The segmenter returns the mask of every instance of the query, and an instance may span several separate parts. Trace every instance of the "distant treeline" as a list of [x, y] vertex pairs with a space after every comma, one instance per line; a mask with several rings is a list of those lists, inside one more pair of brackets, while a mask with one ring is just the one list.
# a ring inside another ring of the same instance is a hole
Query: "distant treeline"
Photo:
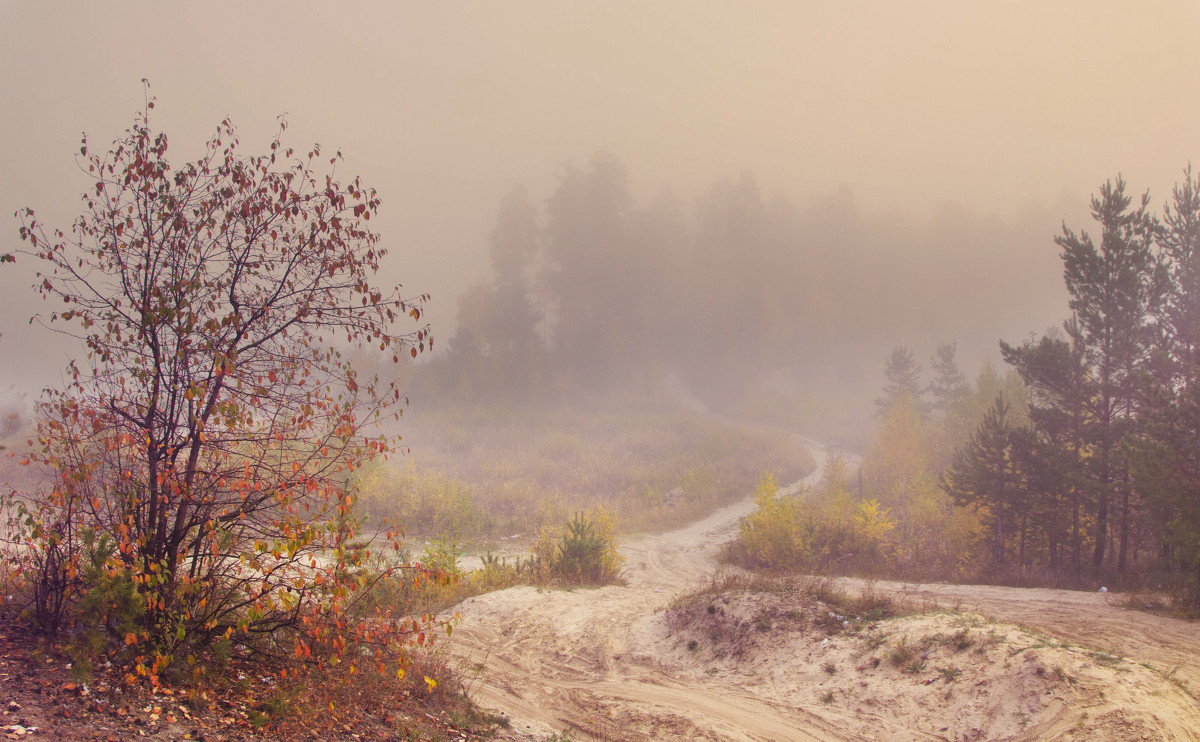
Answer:
[[458, 300], [458, 326], [444, 349], [419, 374], [420, 397], [442, 395], [464, 401], [514, 399], [578, 389], [645, 389], [665, 371], [678, 374], [696, 394], [734, 396], [771, 370], [795, 380], [853, 385], [858, 395], [875, 385], [880, 361], [898, 337], [919, 345], [944, 339], [1000, 335], [997, 317], [1026, 318], [1040, 327], [1061, 311], [1061, 290], [1053, 280], [1029, 279], [1029, 266], [1053, 263], [1042, 237], [1054, 222], [1047, 212], [1032, 209], [1012, 222], [974, 216], [949, 206], [925, 223], [862, 215], [847, 191], [800, 208], [782, 197], [766, 198], [751, 174], [717, 182], [690, 205], [667, 191], [643, 205], [634, 201], [628, 173], [618, 160], [601, 152], [582, 165], [565, 165], [544, 207], [518, 186], [503, 199], [490, 239], [491, 277], [468, 288]]

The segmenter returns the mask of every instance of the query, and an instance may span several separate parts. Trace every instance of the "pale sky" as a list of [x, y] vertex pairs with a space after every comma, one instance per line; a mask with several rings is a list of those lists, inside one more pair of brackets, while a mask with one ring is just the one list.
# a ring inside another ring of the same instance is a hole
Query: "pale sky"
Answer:
[[[1062, 205], [1064, 220], [1086, 227], [1086, 198], [1103, 181], [1122, 172], [1135, 191], [1149, 189], [1159, 205], [1189, 160], [1200, 163], [1200, 2], [1178, 1], [1045, 0], [980, 3], [952, 0], [847, 2], [658, 0], [434, 2], [73, 2], [0, 0], [0, 213], [11, 221], [0, 230], [0, 252], [18, 248], [14, 210], [31, 205], [48, 224], [68, 227], [88, 183], [73, 159], [85, 130], [95, 152], [121, 134], [143, 102], [143, 76], [159, 100], [151, 125], [166, 130], [179, 163], [193, 155], [226, 114], [239, 126], [245, 153], [264, 150], [279, 114], [288, 114], [288, 143], [300, 150], [315, 141], [345, 154], [341, 176], [361, 175], [384, 199], [377, 227], [391, 251], [388, 273], [414, 291], [433, 292], [434, 333], [445, 340], [458, 291], [483, 271], [486, 240], [500, 197], [519, 181], [542, 203], [561, 164], [606, 148], [626, 164], [641, 197], [668, 185], [689, 200], [719, 178], [750, 170], [766, 190], [801, 202], [848, 187], [863, 210], [926, 218], [948, 202], [1003, 217], [1033, 203]], [[52, 382], [67, 356], [41, 344], [45, 332], [26, 323], [39, 308], [26, 262], [0, 269], [0, 387]]]

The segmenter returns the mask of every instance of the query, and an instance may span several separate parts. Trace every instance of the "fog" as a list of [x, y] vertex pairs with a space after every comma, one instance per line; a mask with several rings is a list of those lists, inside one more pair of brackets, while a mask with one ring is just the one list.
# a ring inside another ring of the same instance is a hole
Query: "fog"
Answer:
[[[1000, 337], [1015, 341], [1059, 322], [1067, 310], [1053, 238], [1062, 223], [1087, 227], [1087, 196], [1120, 172], [1135, 190], [1165, 196], [1189, 160], [1200, 162], [1200, 54], [1195, 53], [1200, 7], [1193, 2], [1016, 2], [983, 6], [962, 2], [875, 3], [744, 2], [266, 3], [26, 3], [0, 1], [0, 213], [32, 206], [47, 224], [68, 228], [88, 181], [73, 158], [85, 130], [95, 150], [120, 135], [144, 102], [143, 77], [158, 100], [151, 125], [170, 134], [174, 162], [192, 158], [225, 115], [238, 125], [245, 154], [265, 150], [280, 114], [287, 114], [287, 142], [300, 149], [316, 141], [345, 155], [341, 176], [361, 175], [384, 199], [377, 228], [389, 250], [387, 277], [433, 297], [427, 315], [442, 354], [454, 335], [460, 296], [471, 284], [493, 280], [488, 243], [504, 196], [522, 183], [540, 228], [549, 228], [548, 204], [571, 174], [605, 152], [625, 171], [630, 216], [673, 204], [688, 248], [736, 259], [746, 244], [714, 238], [709, 221], [724, 186], [752, 183], [771, 253], [787, 267], [763, 276], [762, 286], [788, 284], [796, 294], [776, 307], [811, 313], [794, 321], [813, 332], [769, 334], [759, 340], [794, 344], [760, 361], [873, 384], [891, 346], [910, 345], [925, 359], [937, 343], [958, 340], [967, 366], [992, 354]], [[0, 270], [0, 387], [13, 396], [55, 381], [71, 350], [28, 319], [39, 310], [29, 258]], [[707, 312], [729, 286], [716, 285], [711, 296], [682, 297], [678, 306]], [[640, 291], [669, 297], [673, 273], [666, 271]], [[19, 248], [15, 220], [1, 233], [0, 253]], [[740, 337], [725, 336], [711, 354], [737, 353]], [[700, 253], [669, 253], [684, 270]]]

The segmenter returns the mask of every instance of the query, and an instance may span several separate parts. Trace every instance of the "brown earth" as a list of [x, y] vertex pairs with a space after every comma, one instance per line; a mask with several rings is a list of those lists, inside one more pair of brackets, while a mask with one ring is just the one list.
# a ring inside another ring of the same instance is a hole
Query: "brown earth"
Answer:
[[[511, 719], [510, 740], [542, 739], [567, 729], [575, 739], [628, 740], [695, 739], [730, 740], [971, 740], [975, 739], [1200, 740], [1200, 704], [1188, 689], [1200, 688], [1200, 624], [1118, 608], [1112, 595], [1043, 589], [889, 583], [873, 583], [873, 589], [939, 604], [940, 611], [869, 623], [842, 616], [849, 628], [819, 631], [827, 607], [817, 601], [780, 603], [778, 596], [734, 591], [671, 604], [674, 599], [708, 580], [716, 568], [715, 554], [753, 505], [748, 499], [680, 530], [632, 539], [624, 545], [627, 585], [560, 591], [522, 586], [464, 601], [452, 649], [478, 676], [474, 699]], [[862, 581], [842, 580], [847, 589], [863, 588]]]
[[[0, 740], [53, 740], [57, 742], [122, 742], [149, 738], [163, 742], [250, 742], [262, 740], [285, 742], [352, 742], [408, 740], [489, 740], [493, 725], [452, 698], [422, 693], [420, 679], [408, 686], [366, 677], [352, 685], [343, 685], [337, 677], [314, 675], [281, 688], [259, 662], [234, 660], [225, 666], [221, 675], [208, 674], [206, 682], [154, 687], [144, 681], [129, 685], [124, 676], [127, 669], [110, 662], [89, 672], [86, 681], [72, 671], [73, 661], [63, 641], [52, 642], [35, 636], [23, 622], [0, 615]], [[268, 718], [280, 707], [270, 704], [272, 698], [288, 699], [287, 711], [277, 719]]]

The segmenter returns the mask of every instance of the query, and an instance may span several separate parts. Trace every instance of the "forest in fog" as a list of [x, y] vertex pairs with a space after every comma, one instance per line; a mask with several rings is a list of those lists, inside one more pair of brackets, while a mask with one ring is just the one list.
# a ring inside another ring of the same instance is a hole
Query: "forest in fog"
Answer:
[[1064, 227], [1057, 238], [1071, 313], [1062, 326], [1026, 340], [1000, 343], [1006, 370], [986, 366], [973, 380], [959, 368], [953, 344], [938, 347], [926, 375], [910, 349], [898, 346], [887, 360], [885, 393], [876, 400], [878, 424], [856, 483], [843, 465], [831, 467], [818, 491], [791, 496], [760, 489], [758, 511], [742, 525], [741, 539], [728, 552], [733, 561], [749, 566], [826, 571], [1095, 587], [1100, 580], [1179, 587], [1193, 609], [1200, 600], [1200, 298], [1200, 182], [1189, 167], [1166, 203], [1156, 207], [1147, 193], [1139, 197], [1119, 178], [1104, 184], [1092, 199], [1093, 225]]
[[[440, 333], [438, 354], [419, 370], [414, 394], [464, 402], [558, 398], [582, 389], [643, 394], [660, 391], [665, 379], [677, 379], [715, 408], [778, 412], [779, 397], [794, 399], [786, 414], [844, 435], [851, 419], [858, 441], [889, 350], [901, 343], [931, 354], [938, 345], [954, 342], [973, 364], [997, 355], [997, 338], [1003, 333], [1041, 331], [1060, 317], [1065, 304], [1050, 235], [1061, 216], [1032, 205], [1014, 217], [982, 216], [949, 204], [927, 219], [862, 212], [849, 189], [802, 204], [764, 192], [751, 172], [717, 181], [689, 202], [667, 188], [640, 202], [630, 172], [616, 156], [600, 151], [582, 164], [565, 163], [546, 198], [517, 185], [501, 201], [486, 244], [491, 269], [457, 297], [457, 327]], [[834, 414], [831, 397], [843, 408]]]
[[[473, 406], [562, 404], [586, 393], [595, 398], [702, 400], [703, 407], [820, 434], [867, 453], [856, 484], [833, 472], [818, 498], [802, 494], [781, 511], [760, 507], [761, 518], [778, 520], [781, 534], [754, 536], [732, 552], [742, 563], [960, 579], [1015, 579], [1079, 584], [1106, 575], [1189, 574], [1200, 558], [1196, 398], [1200, 201], [1190, 168], [1162, 206], [1117, 180], [1102, 185], [1090, 205], [1094, 222], [1035, 235], [1040, 214], [1010, 224], [951, 210], [924, 224], [860, 214], [848, 193], [802, 207], [763, 195], [752, 174], [719, 181], [689, 205], [667, 191], [645, 204], [634, 201], [628, 170], [612, 155], [600, 152], [582, 166], [566, 165], [543, 203], [518, 186], [504, 196], [488, 241], [491, 273], [458, 297], [458, 325], [439, 357], [417, 368], [413, 389], [440, 404]], [[1063, 294], [1069, 299], [1057, 321], [984, 340], [977, 335], [999, 316]], [[955, 330], [968, 330], [965, 355]]]

